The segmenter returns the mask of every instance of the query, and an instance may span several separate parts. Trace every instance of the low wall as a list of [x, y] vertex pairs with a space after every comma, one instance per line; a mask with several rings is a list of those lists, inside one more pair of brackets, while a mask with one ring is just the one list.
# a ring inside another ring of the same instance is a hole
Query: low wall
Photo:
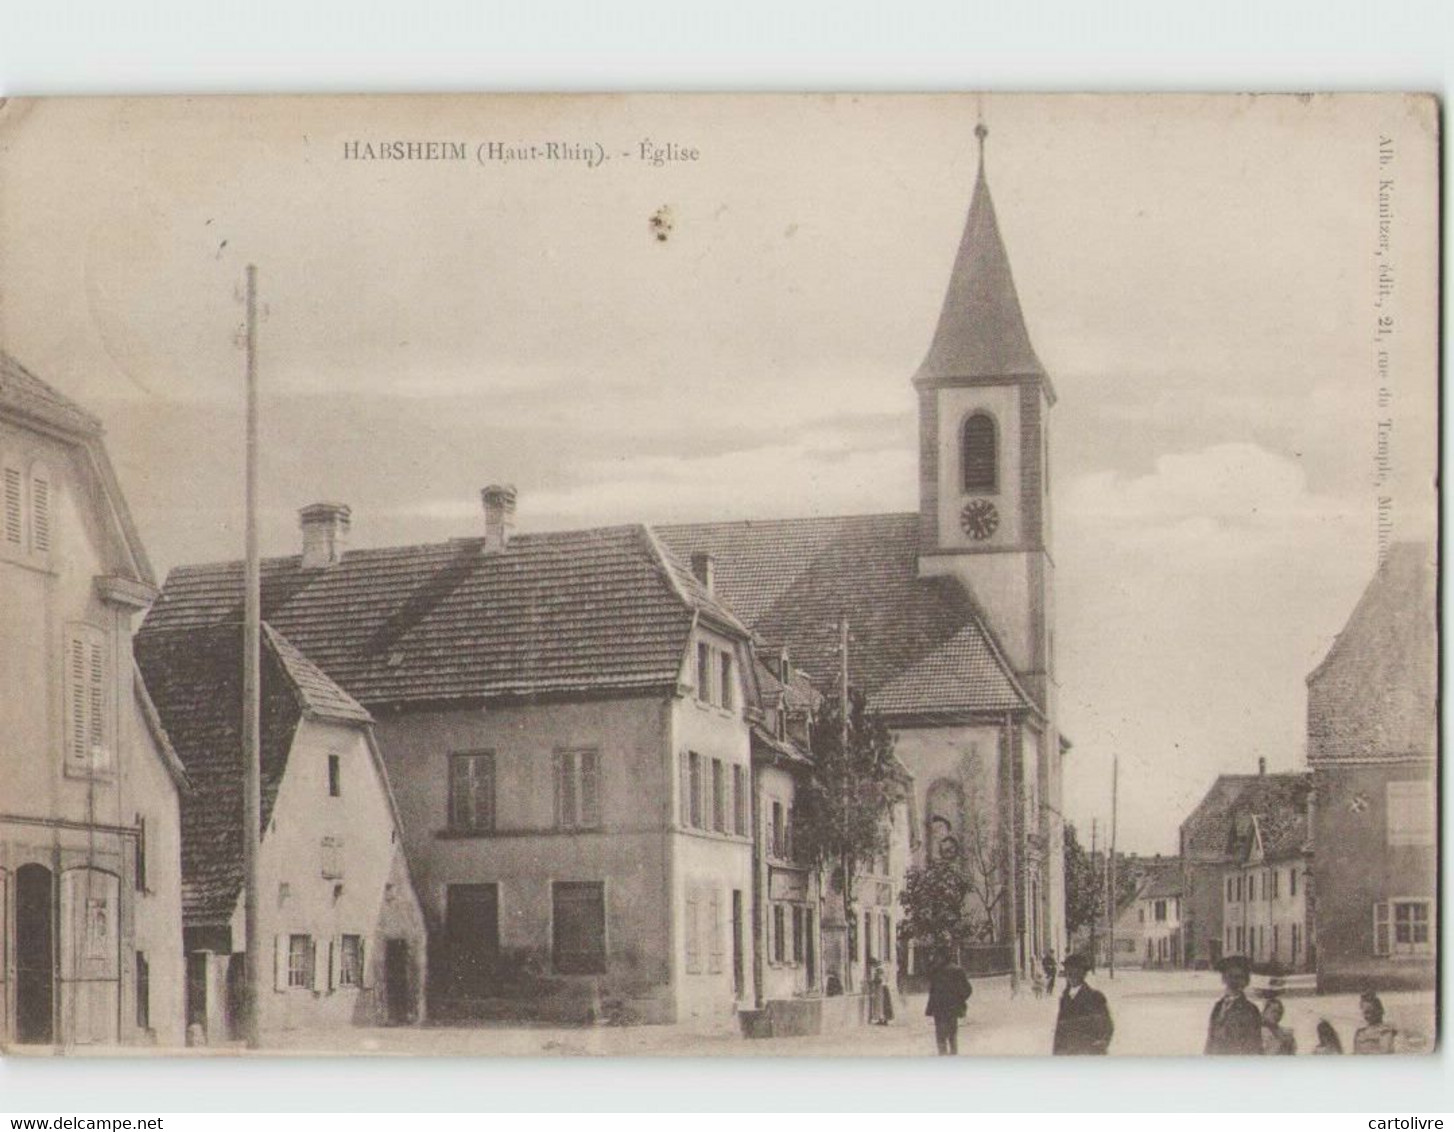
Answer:
[[868, 997], [862, 993], [828, 997], [802, 998], [769, 1000], [761, 1010], [740, 1012], [739, 1017], [742, 1035], [749, 1038], [786, 1037], [801, 1037], [845, 1031], [868, 1023]]

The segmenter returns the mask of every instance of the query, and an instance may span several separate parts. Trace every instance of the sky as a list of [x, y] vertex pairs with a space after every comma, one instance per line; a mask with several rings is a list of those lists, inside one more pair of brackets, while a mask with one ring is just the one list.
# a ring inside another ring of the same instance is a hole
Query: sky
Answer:
[[[101, 416], [128, 501], [157, 568], [240, 556], [242, 521], [242, 280], [246, 263], [259, 266], [263, 398], [262, 545], [266, 555], [297, 552], [297, 508], [320, 499], [351, 504], [354, 546], [436, 541], [481, 530], [480, 487], [515, 482], [521, 528], [874, 512], [917, 508], [915, 403], [909, 381], [929, 344], [973, 186], [976, 117], [987, 123], [986, 168], [1032, 341], [1059, 394], [1050, 428], [1061, 726], [1074, 744], [1066, 764], [1066, 814], [1082, 828], [1109, 818], [1111, 759], [1120, 762], [1120, 844], [1144, 852], [1174, 852], [1177, 825], [1219, 773], [1298, 769], [1303, 758], [1305, 683], [1377, 564], [1376, 497], [1387, 495], [1397, 537], [1430, 537], [1434, 518], [1434, 111], [1428, 102], [1367, 96], [610, 96], [593, 97], [11, 100], [0, 108], [0, 343], [32, 370]], [[348, 161], [347, 142], [455, 140], [465, 161]], [[601, 145], [605, 163], [475, 160], [480, 143]], [[1375, 333], [1380, 314], [1392, 317], [1388, 407], [1379, 408]], [[1383, 485], [1374, 482], [1378, 419], [1392, 420], [1392, 459]], [[638, 154], [670, 143], [698, 156], [653, 166]], [[1379, 255], [1379, 181], [1388, 179], [1389, 244]], [[1377, 308], [1379, 264], [1391, 265], [1396, 286]]]

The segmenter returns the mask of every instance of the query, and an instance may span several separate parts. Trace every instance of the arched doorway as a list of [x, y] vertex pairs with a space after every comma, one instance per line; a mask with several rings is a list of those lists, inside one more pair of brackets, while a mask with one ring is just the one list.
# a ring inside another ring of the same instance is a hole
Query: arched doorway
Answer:
[[18, 1042], [50, 1044], [54, 1041], [54, 887], [52, 871], [38, 864], [26, 864], [16, 871], [16, 1033]]

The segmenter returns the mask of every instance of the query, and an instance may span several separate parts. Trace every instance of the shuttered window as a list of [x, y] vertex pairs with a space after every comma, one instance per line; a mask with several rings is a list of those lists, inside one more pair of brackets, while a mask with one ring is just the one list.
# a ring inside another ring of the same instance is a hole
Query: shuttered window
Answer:
[[686, 892], [685, 907], [685, 951], [686, 969], [688, 973], [699, 973], [701, 969], [700, 956], [701, 949], [700, 940], [700, 901], [698, 889], [695, 885], [689, 884]]
[[495, 827], [495, 757], [490, 751], [450, 755], [449, 810], [449, 822], [451, 829], [462, 831], [492, 831]]
[[4, 541], [13, 548], [20, 548], [23, 544], [23, 482], [20, 468], [6, 465], [3, 470]]
[[712, 811], [712, 828], [718, 832], [726, 832], [726, 822], [725, 771], [722, 760], [713, 758], [711, 769]]
[[1391, 953], [1389, 905], [1383, 902], [1373, 904], [1373, 948], [1375, 956], [1386, 956]]
[[51, 481], [48, 470], [42, 464], [35, 464], [31, 471], [31, 548], [34, 552], [42, 554], [48, 553], [51, 547], [52, 503]]
[[708, 946], [709, 956], [708, 969], [710, 973], [720, 973], [723, 969], [723, 951], [720, 892], [714, 885], [708, 895], [706, 928], [708, 933]]
[[104, 635], [97, 627], [84, 624], [71, 624], [67, 630], [65, 664], [66, 712], [66, 756], [68, 769], [80, 773], [104, 772], [111, 767], [107, 713], [108, 666]]
[[689, 816], [688, 824], [694, 828], [703, 828], [701, 758], [697, 752], [688, 752], [688, 794]]
[[749, 801], [746, 785], [747, 777], [743, 767], [734, 765], [733, 770], [734, 833], [740, 836], [746, 836], [748, 832], [748, 805]]
[[595, 828], [601, 824], [600, 810], [599, 755], [595, 749], [557, 750], [555, 754], [555, 819], [557, 828]]

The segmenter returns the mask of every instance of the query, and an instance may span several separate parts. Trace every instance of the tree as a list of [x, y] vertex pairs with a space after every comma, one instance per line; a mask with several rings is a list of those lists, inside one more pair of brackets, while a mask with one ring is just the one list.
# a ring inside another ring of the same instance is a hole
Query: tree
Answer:
[[833, 873], [842, 894], [845, 921], [855, 922], [854, 881], [861, 865], [887, 853], [888, 827], [892, 806], [900, 794], [899, 774], [893, 756], [894, 738], [877, 714], [868, 712], [864, 695], [851, 691], [846, 728], [840, 700], [836, 697], [825, 700], [812, 725], [810, 746], [815, 773], [800, 791], [794, 815], [797, 845], [807, 861]]
[[900, 929], [902, 938], [935, 951], [951, 951], [961, 944], [971, 941], [977, 933], [975, 923], [966, 912], [966, 902], [971, 890], [971, 881], [959, 858], [943, 854], [922, 865], [908, 869], [900, 901], [905, 913]]
[[1064, 827], [1064, 871], [1066, 894], [1066, 934], [1072, 937], [1084, 927], [1094, 928], [1103, 913], [1103, 881], [1085, 848], [1080, 844], [1075, 826], [1067, 821]]

